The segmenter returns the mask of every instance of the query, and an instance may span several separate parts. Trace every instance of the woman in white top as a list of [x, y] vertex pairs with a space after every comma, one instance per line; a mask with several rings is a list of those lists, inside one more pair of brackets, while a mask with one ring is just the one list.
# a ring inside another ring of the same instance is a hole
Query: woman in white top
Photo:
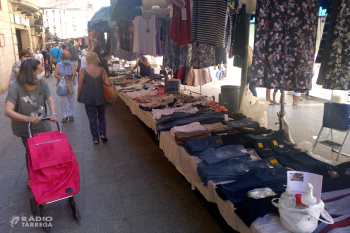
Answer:
[[36, 52], [34, 55], [34, 59], [36, 59], [40, 61], [42, 65], [44, 64], [44, 60], [43, 56], [40, 52], [40, 49], [38, 48], [37, 47]]

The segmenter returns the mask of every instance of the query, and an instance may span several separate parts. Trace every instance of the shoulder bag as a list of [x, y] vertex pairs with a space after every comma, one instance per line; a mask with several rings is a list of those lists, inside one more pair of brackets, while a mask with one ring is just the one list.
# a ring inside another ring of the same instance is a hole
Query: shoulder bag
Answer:
[[106, 100], [111, 99], [114, 97], [114, 92], [111, 86], [106, 85], [103, 81], [103, 71], [102, 69], [104, 68], [101, 68], [102, 72], [102, 84], [104, 97]]
[[57, 56], [56, 55], [57, 58], [53, 58], [53, 63], [55, 66], [58, 62], [58, 58], [59, 54], [60, 50], [58, 47]]

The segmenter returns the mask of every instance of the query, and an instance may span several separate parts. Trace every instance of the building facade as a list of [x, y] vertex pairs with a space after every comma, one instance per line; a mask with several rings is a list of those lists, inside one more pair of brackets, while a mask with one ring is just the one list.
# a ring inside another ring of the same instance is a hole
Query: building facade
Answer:
[[45, 0], [45, 5], [43, 5], [43, 18], [44, 28], [49, 31], [54, 35], [58, 37], [62, 40], [71, 39], [82, 38], [87, 36], [87, 24], [93, 15], [93, 9], [92, 4], [90, 4], [88, 0], [75, 0], [67, 2], [68, 1]]
[[35, 50], [41, 41], [38, 37], [40, 37], [42, 28], [40, 25], [40, 19], [41, 13], [39, 9], [40, 0], [0, 0], [0, 93], [1, 93], [8, 88], [9, 80], [13, 64], [13, 63], [19, 59], [19, 51], [28, 47]]

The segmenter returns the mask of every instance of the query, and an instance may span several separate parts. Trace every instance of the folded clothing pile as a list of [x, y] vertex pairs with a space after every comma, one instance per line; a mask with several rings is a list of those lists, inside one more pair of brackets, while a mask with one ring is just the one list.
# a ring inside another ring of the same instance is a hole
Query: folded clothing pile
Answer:
[[234, 129], [231, 126], [223, 124], [224, 123], [219, 122], [218, 123], [210, 124], [205, 124], [203, 125], [206, 129], [212, 133], [212, 136], [214, 136], [218, 134], [222, 134], [231, 132]]
[[230, 126], [234, 128], [241, 128], [245, 127], [252, 128], [259, 127], [259, 123], [256, 121], [254, 121], [250, 118], [244, 118], [244, 119], [233, 121], [226, 121], [225, 123]]
[[179, 112], [194, 113], [198, 112], [198, 109], [193, 107], [192, 106], [191, 104], [187, 104], [181, 107], [179, 107], [164, 109], [152, 109], [153, 119], [157, 119], [161, 118], [162, 115], [170, 115], [174, 113], [175, 112]]
[[198, 130], [200, 131], [186, 132], [177, 132], [175, 133], [175, 137], [176, 143], [180, 146], [184, 146], [187, 141], [194, 141], [211, 137], [211, 133], [209, 131], [203, 130]]
[[173, 105], [175, 101], [175, 100], [174, 96], [170, 95], [169, 96], [158, 101], [150, 103], [140, 104], [139, 107], [143, 110], [148, 111], [152, 111], [154, 109], [162, 109]]
[[213, 136], [215, 137], [211, 137], [195, 141], [187, 141], [185, 144], [184, 148], [190, 155], [194, 156], [198, 156], [204, 151], [209, 148], [216, 148], [220, 147], [224, 145], [222, 141], [220, 136]]

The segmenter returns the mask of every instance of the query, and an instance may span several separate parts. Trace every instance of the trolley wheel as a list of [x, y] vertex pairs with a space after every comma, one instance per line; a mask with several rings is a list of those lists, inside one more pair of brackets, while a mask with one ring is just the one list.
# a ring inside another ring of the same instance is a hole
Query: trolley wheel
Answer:
[[[46, 213], [43, 207], [43, 205], [39, 205], [40, 213], [40, 215], [42, 219], [46, 219], [47, 217]], [[42, 221], [44, 230], [47, 232], [49, 232], [51, 229], [52, 228], [51, 225], [47, 224], [49, 223], [45, 221]]]
[[81, 218], [77, 205], [74, 200], [74, 196], [72, 197], [70, 197], [69, 200], [70, 206], [72, 210], [73, 216], [76, 220], [80, 220]]
[[35, 204], [34, 197], [30, 198], [30, 200], [31, 210], [34, 215], [37, 213], [37, 205]]

